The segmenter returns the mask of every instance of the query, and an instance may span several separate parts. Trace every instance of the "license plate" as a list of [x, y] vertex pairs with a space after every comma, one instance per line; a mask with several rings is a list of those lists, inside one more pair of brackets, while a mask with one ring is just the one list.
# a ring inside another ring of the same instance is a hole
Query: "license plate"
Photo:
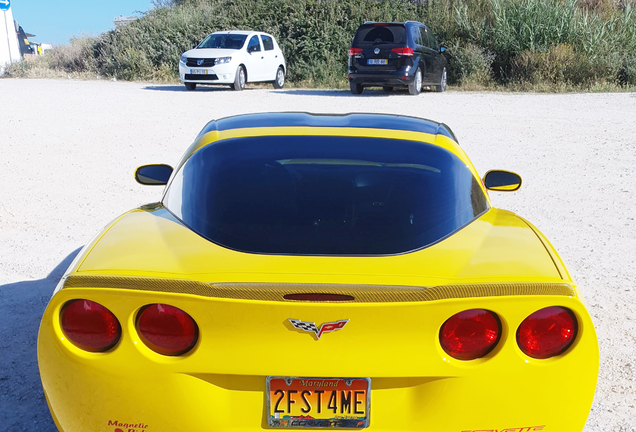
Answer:
[[289, 377], [267, 377], [267, 396], [268, 426], [274, 428], [338, 428], [361, 429], [369, 426], [370, 404], [370, 378], [311, 378]]
[[190, 72], [191, 74], [195, 74], [206, 75], [208, 74], [208, 70], [204, 69], [191, 69]]
[[368, 65], [386, 65], [388, 64], [388, 60], [386, 59], [368, 59], [367, 62]]

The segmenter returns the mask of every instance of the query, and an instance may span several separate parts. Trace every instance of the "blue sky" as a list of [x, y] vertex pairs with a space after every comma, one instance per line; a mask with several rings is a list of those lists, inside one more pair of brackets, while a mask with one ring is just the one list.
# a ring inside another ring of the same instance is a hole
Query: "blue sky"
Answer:
[[23, 28], [27, 33], [36, 34], [35, 38], [30, 38], [33, 42], [56, 44], [67, 44], [72, 36], [91, 35], [97, 35], [114, 27], [113, 18], [121, 15], [125, 16], [138, 15], [135, 11], [145, 12], [153, 8], [151, 0], [20, 0], [10, 0], [13, 17]]

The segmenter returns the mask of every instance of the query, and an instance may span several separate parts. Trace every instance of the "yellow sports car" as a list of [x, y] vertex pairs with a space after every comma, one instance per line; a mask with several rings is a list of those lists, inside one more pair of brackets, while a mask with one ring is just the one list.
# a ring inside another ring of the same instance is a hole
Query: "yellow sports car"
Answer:
[[590, 410], [598, 371], [598, 347], [594, 328], [581, 295], [553, 247], [533, 225], [513, 213], [491, 207], [487, 191], [513, 191], [521, 187], [521, 177], [508, 171], [489, 171], [482, 181], [447, 125], [411, 117], [373, 114], [317, 115], [302, 113], [270, 113], [235, 116], [213, 121], [204, 128], [174, 169], [164, 164], [139, 167], [135, 178], [142, 184], [166, 185], [160, 202], [142, 206], [117, 218], [80, 252], [57, 287], [42, 319], [38, 343], [39, 366], [45, 395], [58, 430], [65, 432], [256, 432], [261, 430], [335, 428], [393, 432], [581, 432]]

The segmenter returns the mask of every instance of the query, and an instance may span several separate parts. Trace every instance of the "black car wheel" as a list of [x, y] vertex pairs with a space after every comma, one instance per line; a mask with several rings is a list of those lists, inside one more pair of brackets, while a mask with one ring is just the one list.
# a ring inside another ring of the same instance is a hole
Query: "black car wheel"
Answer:
[[422, 72], [420, 67], [418, 67], [416, 71], [414, 79], [412, 83], [408, 85], [409, 93], [412, 95], [419, 95], [421, 91], [422, 85]]
[[363, 91], [363, 87], [361, 84], [357, 84], [353, 82], [350, 82], [350, 89], [352, 94], [356, 94], [357, 95], [362, 93]]
[[196, 83], [184, 83], [186, 88], [188, 91], [192, 91], [196, 89]]
[[280, 66], [277, 71], [276, 76], [276, 77], [273, 83], [273, 87], [276, 89], [282, 89], [284, 85], [285, 81], [285, 74], [282, 66]]
[[442, 92], [446, 91], [447, 85], [447, 72], [445, 66], [442, 71], [441, 79], [440, 80], [440, 84], [436, 86], [436, 91], [438, 92]]
[[242, 65], [240, 66], [239, 66], [236, 73], [235, 78], [234, 85], [233, 83], [232, 88], [236, 91], [241, 91], [244, 89], [246, 81], [246, 74], [245, 69]]

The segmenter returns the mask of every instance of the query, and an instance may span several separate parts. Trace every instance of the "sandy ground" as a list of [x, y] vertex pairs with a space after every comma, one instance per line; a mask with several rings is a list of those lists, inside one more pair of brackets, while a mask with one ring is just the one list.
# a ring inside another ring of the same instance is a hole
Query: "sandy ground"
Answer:
[[36, 336], [41, 316], [55, 285], [76, 253], [99, 229], [122, 212], [159, 198], [161, 189], [137, 185], [133, 178], [134, 169], [140, 164], [160, 162], [174, 164], [208, 120], [240, 113], [289, 110], [332, 113], [373, 112], [408, 114], [445, 122], [451, 126], [481, 174], [494, 167], [520, 172], [525, 182], [519, 193], [492, 194], [495, 206], [509, 209], [529, 219], [550, 238], [585, 295], [597, 329], [601, 353], [601, 365], [596, 396], [585, 432], [636, 431], [636, 94], [589, 94], [553, 95], [477, 93], [424, 93], [418, 97], [367, 90], [359, 97], [343, 91], [249, 89], [243, 92], [208, 87], [189, 93], [182, 86], [96, 81], [0, 79], [0, 366], [0, 430], [55, 432], [41, 389], [36, 360]]

